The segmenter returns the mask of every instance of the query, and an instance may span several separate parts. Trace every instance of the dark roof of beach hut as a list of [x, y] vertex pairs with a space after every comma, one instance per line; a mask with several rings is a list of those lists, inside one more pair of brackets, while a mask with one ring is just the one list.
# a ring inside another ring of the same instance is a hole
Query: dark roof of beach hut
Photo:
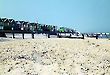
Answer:
[[8, 18], [2, 18], [2, 20], [4, 23], [7, 19]]
[[26, 21], [18, 21], [22, 24]]
[[16, 24], [21, 24], [20, 21], [16, 21], [15, 20]]
[[11, 23], [15, 23], [17, 22], [13, 19], [9, 19], [7, 20]]
[[29, 22], [23, 22], [23, 24], [29, 24]]
[[37, 23], [28, 23], [31, 25], [37, 25]]
[[8, 19], [9, 21], [13, 21], [15, 19]]
[[6, 17], [4, 20], [3, 18], [3, 22], [8, 23], [9, 23], [9, 21]]

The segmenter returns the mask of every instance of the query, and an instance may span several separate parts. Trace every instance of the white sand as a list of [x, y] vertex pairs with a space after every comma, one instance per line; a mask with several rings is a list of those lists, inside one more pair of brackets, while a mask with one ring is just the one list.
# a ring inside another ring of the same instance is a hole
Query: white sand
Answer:
[[64, 39], [60, 38], [61, 39], [55, 38], [50, 39], [50, 38], [48, 39], [21, 39], [17, 39], [9, 41], [4, 41], [0, 42], [0, 75], [110, 75], [110, 40], [104, 39], [97, 39], [99, 40], [93, 39], [87, 39], [87, 38], [83, 40], [84, 39], [67, 39], [69, 38]]

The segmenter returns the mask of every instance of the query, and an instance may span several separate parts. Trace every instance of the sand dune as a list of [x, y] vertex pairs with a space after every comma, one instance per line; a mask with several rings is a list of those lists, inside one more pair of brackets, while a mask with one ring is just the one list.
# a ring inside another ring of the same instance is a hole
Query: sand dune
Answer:
[[71, 39], [65, 38], [67, 39], [59, 38], [50, 38], [48, 39], [15, 39], [13, 40], [0, 42], [0, 75], [110, 75], [110, 40], [106, 39], [97, 39], [99, 40], [93, 39], [89, 39], [87, 38], [83, 40], [84, 39]]

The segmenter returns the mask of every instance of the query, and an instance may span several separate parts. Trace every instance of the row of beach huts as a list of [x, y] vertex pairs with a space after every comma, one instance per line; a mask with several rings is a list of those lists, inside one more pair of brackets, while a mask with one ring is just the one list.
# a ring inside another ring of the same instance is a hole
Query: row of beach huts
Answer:
[[65, 27], [60, 27], [53, 25], [42, 24], [38, 23], [39, 22], [34, 23], [23, 21], [17, 21], [13, 19], [4, 18], [0, 18], [0, 37], [9, 37], [9, 36], [13, 38], [17, 37], [22, 36], [23, 39], [29, 37], [27, 36], [32, 36], [30, 37], [35, 38], [37, 35], [37, 38], [40, 34], [40, 36], [43, 35], [42, 37], [45, 36], [49, 38], [51, 38], [51, 36], [57, 37], [60, 38], [80, 38], [84, 39], [84, 37], [88, 37], [95, 38], [93, 37], [100, 38], [102, 37], [102, 39], [105, 35], [105, 38], [110, 38], [110, 33], [81, 33], [77, 31], [74, 29], [69, 28]]

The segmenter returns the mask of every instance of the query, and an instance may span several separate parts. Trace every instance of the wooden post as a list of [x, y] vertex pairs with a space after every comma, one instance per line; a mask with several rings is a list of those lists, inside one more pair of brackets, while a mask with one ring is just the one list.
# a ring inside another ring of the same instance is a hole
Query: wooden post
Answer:
[[24, 25], [21, 29], [22, 33], [22, 37], [24, 40]]
[[13, 34], [12, 38], [15, 38], [13, 26], [12, 29], [12, 36]]
[[59, 33], [57, 33], [57, 38], [59, 38]]
[[98, 34], [96, 34], [96, 39], [98, 39]]
[[84, 39], [84, 34], [82, 34], [82, 39]]
[[48, 33], [48, 38], [50, 38], [50, 33]]
[[13, 33], [13, 38], [15, 38], [14, 34], [14, 30]]
[[60, 38], [61, 38], [61, 33], [58, 33], [57, 37]]
[[107, 34], [105, 32], [106, 38], [108, 38]]
[[22, 37], [24, 40], [24, 30], [22, 33]]
[[70, 39], [72, 35], [70, 32]]
[[34, 39], [34, 32], [32, 30], [32, 39]]

